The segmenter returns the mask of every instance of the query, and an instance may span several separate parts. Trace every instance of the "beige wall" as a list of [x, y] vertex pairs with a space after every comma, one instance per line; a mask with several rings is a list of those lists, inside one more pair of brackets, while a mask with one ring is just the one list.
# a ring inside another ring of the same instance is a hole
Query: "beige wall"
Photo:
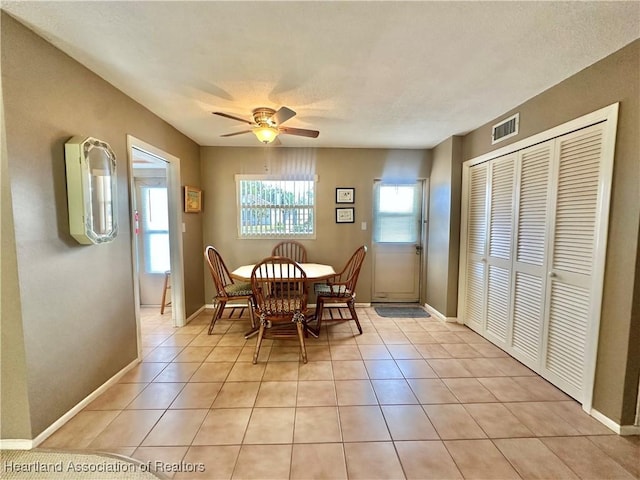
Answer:
[[[8, 159], [8, 170], [14, 226], [2, 215], [3, 245], [6, 231], [14, 234], [18, 285], [12, 284], [20, 299], [19, 312], [11, 311], [8, 319], [3, 315], [3, 326], [10, 324], [24, 332], [29, 418], [25, 419], [24, 405], [3, 402], [3, 411], [29, 422], [34, 437], [137, 357], [132, 276], [131, 234], [129, 221], [128, 166], [125, 135], [130, 134], [181, 158], [183, 182], [199, 185], [199, 146], [96, 75], [31, 32], [3, 12], [1, 20], [2, 78]], [[95, 136], [109, 143], [118, 158], [118, 208], [119, 236], [108, 245], [81, 246], [68, 233], [64, 144], [73, 135]], [[185, 216], [188, 232], [184, 235], [187, 314], [203, 305], [203, 276], [201, 215]], [[7, 359], [3, 348], [2, 372], [21, 367], [19, 352]], [[2, 438], [23, 438], [24, 430], [6, 431], [3, 423]]]
[[10, 185], [8, 175], [8, 157], [6, 149], [6, 140], [2, 94], [0, 89], [0, 208], [0, 277], [0, 318], [2, 322], [0, 330], [0, 407], [0, 438], [31, 438], [31, 427], [27, 386], [26, 358], [23, 338], [22, 319], [18, 283], [18, 277], [15, 238], [13, 234], [13, 213], [11, 207]]
[[[236, 223], [237, 215], [234, 174], [247, 174], [312, 172], [318, 175], [316, 203], [316, 220], [317, 236], [316, 240], [301, 240], [307, 249], [310, 261], [330, 264], [340, 269], [359, 245], [371, 245], [373, 179], [427, 178], [430, 166], [429, 153], [421, 150], [341, 149], [303, 149], [202, 147], [202, 184], [206, 196], [204, 218], [204, 241], [220, 250], [228, 267], [233, 269], [240, 265], [254, 263], [269, 255], [277, 240], [238, 240]], [[335, 224], [335, 187], [355, 187], [355, 224]], [[371, 302], [371, 257], [370, 253], [365, 260], [357, 288], [357, 302]], [[214, 291], [208, 272], [205, 286], [206, 300], [210, 304]], [[361, 230], [361, 222], [367, 222], [367, 231]]]
[[[640, 214], [640, 39], [519, 106], [465, 136], [463, 146], [463, 160], [467, 160], [563, 123], [613, 103], [620, 102], [620, 109], [617, 134], [604, 290], [595, 389], [593, 402], [594, 408], [620, 424], [632, 424], [638, 389], [638, 377], [640, 370], [640, 327], [637, 313], [632, 317], [632, 306], [640, 301], [634, 287], [640, 280], [636, 268]], [[494, 147], [490, 145], [491, 124], [516, 112], [520, 112], [520, 134]]]
[[432, 154], [433, 158], [429, 186], [428, 239], [426, 285], [426, 303], [446, 317], [457, 317], [457, 300], [459, 248], [460, 202], [461, 176], [461, 159], [462, 137], [451, 137], [433, 149]]

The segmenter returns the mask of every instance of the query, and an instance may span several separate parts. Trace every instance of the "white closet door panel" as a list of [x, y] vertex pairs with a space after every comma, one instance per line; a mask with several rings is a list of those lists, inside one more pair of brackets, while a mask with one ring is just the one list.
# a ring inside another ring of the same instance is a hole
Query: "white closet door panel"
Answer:
[[523, 355], [529, 360], [535, 363], [539, 363], [542, 338], [543, 322], [543, 284], [541, 275], [533, 275], [522, 272], [515, 272], [514, 287], [513, 328], [511, 344], [516, 353]]
[[510, 343], [514, 356], [529, 365], [539, 368], [541, 361], [544, 309], [544, 290], [546, 286], [546, 264], [547, 232], [549, 220], [549, 188], [554, 140], [524, 149], [520, 154], [518, 160], [518, 181], [517, 216], [515, 224], [515, 260], [513, 266], [513, 305], [512, 309]]
[[602, 129], [600, 125], [592, 127], [558, 139], [558, 177], [556, 193], [556, 215], [553, 242], [553, 270], [570, 272], [587, 276], [592, 274], [595, 247], [596, 231], [598, 219], [598, 198], [600, 178], [600, 167], [602, 151]]
[[551, 284], [545, 367], [563, 382], [568, 393], [581, 400], [584, 378], [585, 353], [590, 307], [590, 293], [588, 289], [553, 280]]
[[523, 151], [520, 158], [520, 174], [518, 206], [516, 258], [518, 262], [542, 267], [545, 256], [545, 240], [548, 221], [548, 188], [550, 172], [550, 164], [553, 142], [546, 143]]
[[491, 163], [491, 181], [489, 231], [489, 256], [495, 258], [506, 260], [511, 260], [513, 226], [514, 192], [514, 183], [515, 155], [511, 155]]
[[546, 313], [547, 323], [545, 337], [543, 371], [550, 373], [560, 387], [579, 401], [584, 401], [586, 371], [589, 361], [587, 357], [588, 337], [594, 315], [592, 305], [595, 300], [592, 296], [594, 267], [600, 213], [599, 208], [602, 178], [603, 125], [599, 124], [559, 137], [556, 141], [556, 183], [553, 210], [555, 216], [553, 221], [550, 248], [549, 280]]
[[485, 263], [478, 261], [473, 262], [468, 262], [466, 272], [466, 282], [464, 315], [465, 323], [476, 330], [481, 330], [484, 328], [485, 302]]
[[467, 211], [467, 262], [465, 274], [464, 306], [463, 308], [465, 323], [474, 329], [480, 332], [484, 329], [486, 281], [486, 256], [488, 177], [488, 169], [486, 163], [469, 168]]
[[486, 245], [486, 234], [487, 216], [486, 212], [487, 198], [487, 165], [478, 165], [470, 169], [469, 191], [468, 202], [468, 226], [467, 224], [468, 239], [467, 250], [469, 255], [473, 255], [481, 257], [485, 255]]
[[507, 336], [508, 320], [509, 316], [510, 282], [510, 269], [491, 265], [488, 267], [487, 296], [487, 307], [486, 330], [491, 336], [501, 344], [505, 343]]
[[490, 165], [489, 223], [487, 270], [487, 296], [486, 332], [494, 342], [505, 348], [509, 327], [512, 251], [513, 245], [515, 169], [516, 153], [492, 161]]

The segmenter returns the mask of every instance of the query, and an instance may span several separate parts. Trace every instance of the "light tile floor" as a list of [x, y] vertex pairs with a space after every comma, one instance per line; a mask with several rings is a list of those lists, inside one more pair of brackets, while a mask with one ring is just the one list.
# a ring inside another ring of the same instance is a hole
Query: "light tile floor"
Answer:
[[[163, 467], [167, 476], [178, 479], [491, 479], [638, 478], [640, 474], [640, 438], [619, 437], [583, 412], [578, 404], [549, 383], [464, 326], [428, 319], [380, 318], [372, 307], [357, 309], [365, 333], [357, 336], [354, 323], [325, 323], [319, 339], [307, 339], [309, 364], [300, 362], [297, 341], [264, 341], [258, 365], [251, 364], [255, 339], [245, 340], [242, 333], [248, 329], [248, 318], [219, 320], [211, 336], [206, 334], [211, 312], [201, 314], [185, 328], [172, 329], [168, 315], [160, 316], [155, 309], [143, 309], [142, 333], [143, 361], [48, 439], [40, 447], [98, 450], [126, 455]], [[189, 471], [201, 464], [201, 471]]]

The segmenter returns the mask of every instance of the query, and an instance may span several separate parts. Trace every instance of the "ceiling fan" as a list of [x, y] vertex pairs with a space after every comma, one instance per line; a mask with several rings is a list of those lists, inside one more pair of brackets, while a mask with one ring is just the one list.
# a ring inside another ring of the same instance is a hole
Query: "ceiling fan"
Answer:
[[276, 111], [270, 108], [264, 107], [256, 108], [252, 112], [254, 122], [222, 112], [212, 112], [213, 114], [246, 123], [253, 127], [249, 130], [245, 130], [220, 136], [227, 137], [253, 132], [261, 143], [268, 144], [276, 140], [279, 134], [285, 134], [316, 138], [318, 137], [320, 131], [280, 126], [285, 122], [295, 116], [296, 112], [284, 106]]

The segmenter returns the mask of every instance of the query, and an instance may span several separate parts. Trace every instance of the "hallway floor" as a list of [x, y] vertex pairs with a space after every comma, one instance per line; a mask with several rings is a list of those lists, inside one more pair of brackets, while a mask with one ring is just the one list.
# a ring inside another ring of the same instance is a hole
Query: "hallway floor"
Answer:
[[380, 318], [373, 308], [358, 308], [364, 335], [356, 335], [355, 323], [324, 323], [319, 339], [307, 338], [308, 364], [299, 361], [299, 346], [295, 340], [264, 341], [257, 366], [251, 363], [256, 338], [245, 340], [243, 334], [249, 327], [249, 317], [219, 320], [212, 336], [206, 335], [211, 312], [204, 312], [187, 326], [176, 330], [170, 323], [170, 314], [159, 315], [159, 309], [143, 309], [142, 329], [143, 361], [48, 439], [39, 447], [97, 450], [127, 455], [156, 466], [172, 479], [512, 479], [562, 479], [566, 478], [623, 479], [640, 478], [640, 437], [620, 437], [583, 412], [579, 404], [512, 358], [464, 326], [442, 322], [432, 318]]

